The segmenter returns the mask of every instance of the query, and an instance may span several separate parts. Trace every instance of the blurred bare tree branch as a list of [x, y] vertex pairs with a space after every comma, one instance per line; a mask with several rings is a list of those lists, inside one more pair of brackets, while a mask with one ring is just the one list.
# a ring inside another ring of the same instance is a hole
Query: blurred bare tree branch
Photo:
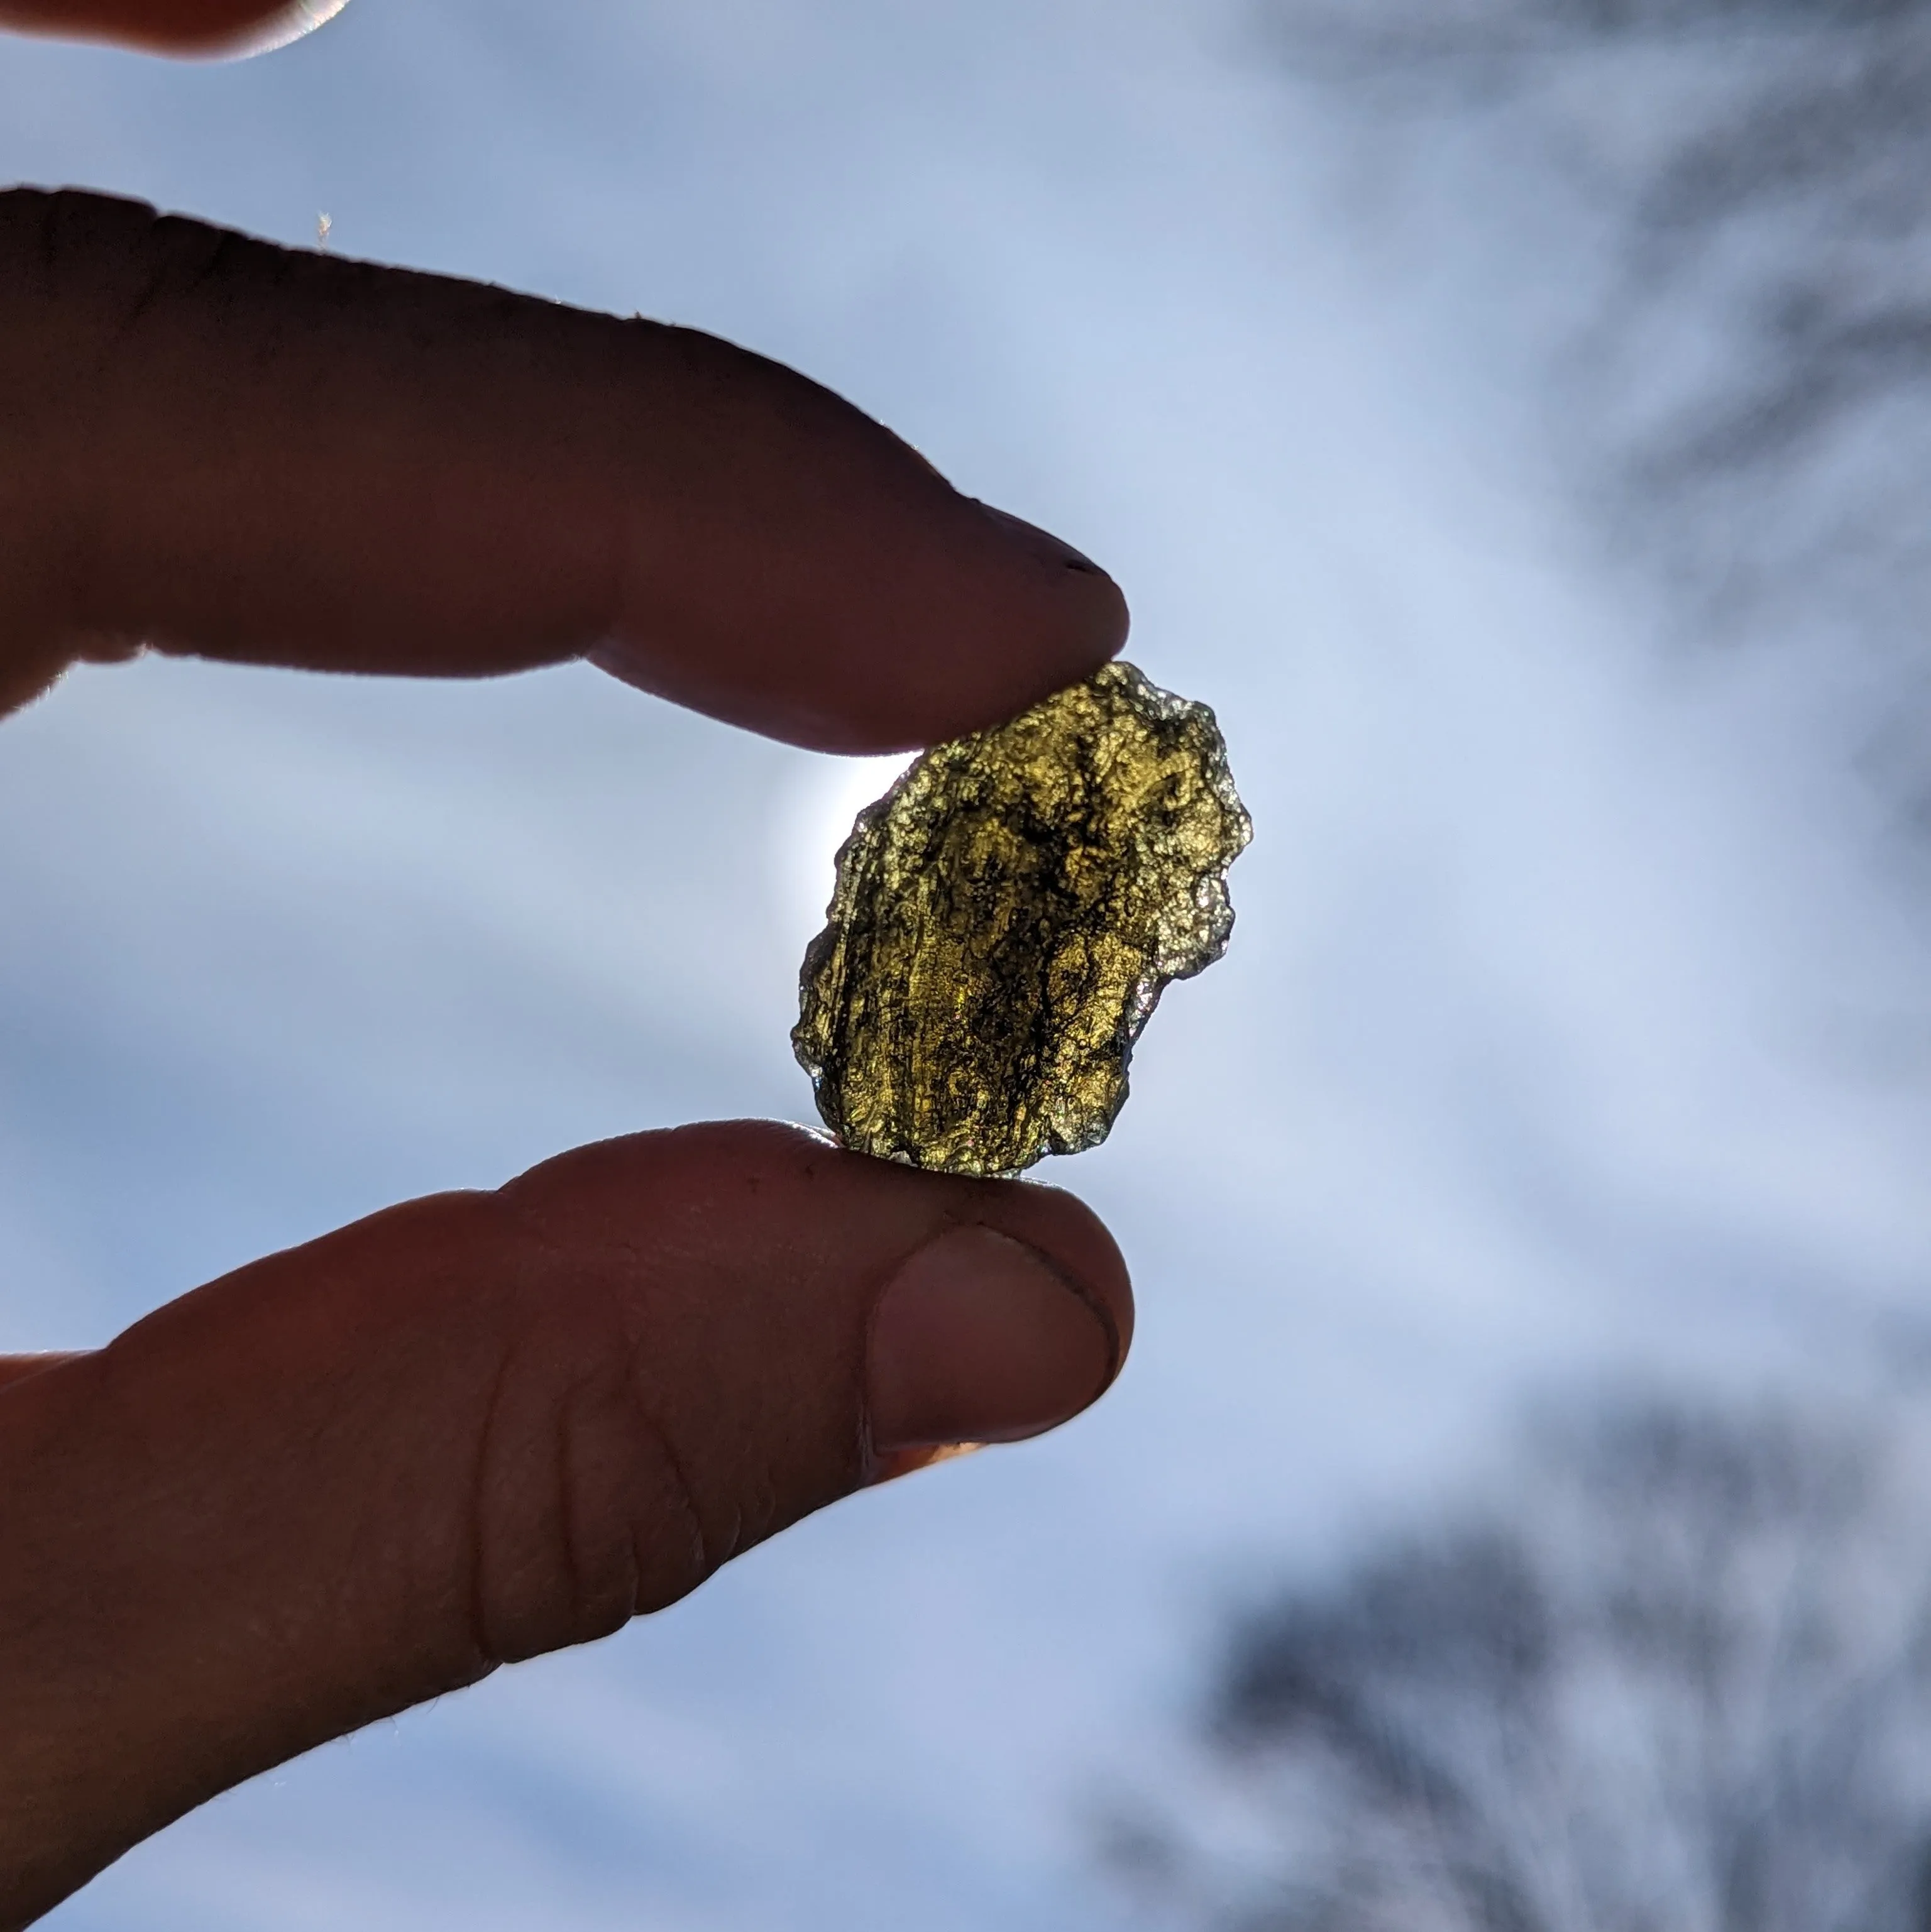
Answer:
[[1509, 1511], [1398, 1541], [1321, 1588], [1293, 1589], [1237, 1621], [1212, 1686], [1200, 1780], [1114, 1819], [1111, 1850], [1146, 1898], [1182, 1923], [1266, 1932], [1922, 1932], [1931, 1917], [1931, 1526], [1917, 1476], [1923, 1429], [1824, 1424], [1777, 1408], [1716, 1416], [1665, 1405], [1626, 1408], [1537, 1433], [1525, 1462], [1536, 1474]]
[[1367, 106], [1363, 131], [1380, 147], [1479, 127], [1518, 170], [1562, 184], [1587, 234], [1567, 260], [1539, 245], [1521, 275], [1576, 278], [1600, 296], [1570, 348], [1589, 380], [1562, 393], [1562, 440], [1599, 457], [1590, 478], [1618, 542], [1659, 558], [1694, 593], [1699, 626], [1708, 632], [1845, 627], [1923, 665], [1931, 549], [1920, 506], [1931, 461], [1931, 0], [1262, 0], [1269, 41], [1286, 68]]

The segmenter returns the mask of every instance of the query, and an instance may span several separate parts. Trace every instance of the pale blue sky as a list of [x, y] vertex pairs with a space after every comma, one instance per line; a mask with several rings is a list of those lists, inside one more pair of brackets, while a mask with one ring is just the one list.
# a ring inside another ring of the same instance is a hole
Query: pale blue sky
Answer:
[[[1512, 241], [1506, 212], [1391, 194], [1315, 106], [1275, 84], [1230, 13], [1140, 0], [941, 4], [359, 0], [314, 39], [250, 64], [184, 68], [104, 52], [0, 42], [0, 177], [119, 189], [298, 242], [329, 212], [335, 248], [707, 327], [797, 364], [894, 424], [965, 486], [1061, 531], [1112, 567], [1135, 605], [1135, 660], [1220, 711], [1258, 831], [1232, 880], [1240, 924], [1225, 965], [1170, 994], [1136, 1062], [1135, 1097], [1110, 1146], [1053, 1174], [1107, 1212], [1135, 1266], [1145, 1317], [1131, 1371], [1100, 1410], [1043, 1444], [978, 1457], [842, 1506], [609, 1643], [518, 1670], [236, 1792], [129, 1857], [51, 1922], [74, 1932], [291, 1927], [1079, 1932], [1122, 1924], [1080, 1835], [1093, 1793], [1153, 1774], [1221, 1592], [1334, 1551], [1480, 1467], [1521, 1391], [1598, 1373], [1854, 1375], [1883, 1312], [1914, 1305], [1931, 1257], [1923, 1085], [1897, 1076], [1896, 1040], [1927, 1041], [1924, 936], [1878, 878], [1875, 814], [1838, 762], [1845, 693], [1777, 654], [1688, 667], [1659, 650], [1630, 586], [1601, 574], [1545, 484], [1515, 338], [1490, 334], [1446, 263], [1458, 251], [1521, 279], [1527, 315], [1584, 260]], [[22, 1346], [89, 1342], [194, 1281], [410, 1192], [496, 1180], [563, 1145], [679, 1118], [809, 1110], [788, 1047], [797, 965], [855, 787], [849, 770], [678, 715], [580, 668], [459, 690], [162, 664], [81, 674], [0, 736], [0, 1312]]]

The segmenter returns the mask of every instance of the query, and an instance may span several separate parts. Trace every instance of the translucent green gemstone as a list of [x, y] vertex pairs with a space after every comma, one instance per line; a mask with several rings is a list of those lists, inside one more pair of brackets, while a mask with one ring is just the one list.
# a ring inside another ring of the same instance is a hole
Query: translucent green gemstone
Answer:
[[827, 926], [806, 954], [794, 1047], [827, 1126], [850, 1148], [931, 1168], [976, 1175], [1014, 1174], [1050, 1153], [1077, 1153], [1104, 1141], [1125, 1100], [1131, 1048], [1167, 984], [1199, 972], [1224, 952], [1233, 922], [1224, 874], [1251, 835], [1212, 711], [1157, 689], [1131, 665], [1116, 662], [1004, 725], [929, 749], [859, 818], [839, 854]]

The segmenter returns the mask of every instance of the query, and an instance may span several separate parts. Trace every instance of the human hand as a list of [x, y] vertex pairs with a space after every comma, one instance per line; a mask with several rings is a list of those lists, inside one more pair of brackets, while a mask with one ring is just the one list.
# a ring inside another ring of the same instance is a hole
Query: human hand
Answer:
[[[1050, 1188], [936, 1177], [848, 1154], [799, 1130], [743, 1122], [639, 1136], [562, 1155], [495, 1191], [410, 1202], [185, 1295], [93, 1354], [0, 1363], [0, 1927], [27, 1924], [139, 1840], [221, 1790], [317, 1744], [536, 1652], [608, 1634], [815, 1508], [962, 1441], [1018, 1439], [1077, 1413], [1113, 1379], [1131, 1336], [1131, 1300], [1117, 1250], [1086, 1209]], [[964, 500], [889, 434], [803, 379], [704, 336], [256, 243], [98, 196], [0, 196], [0, 709], [26, 701], [77, 659], [158, 650], [318, 669], [482, 676], [590, 654], [625, 680], [758, 730], [826, 749], [904, 748], [993, 721], [1098, 666], [1125, 632], [1119, 593], [1083, 559]], [[196, 14], [102, 0], [88, 23]]]

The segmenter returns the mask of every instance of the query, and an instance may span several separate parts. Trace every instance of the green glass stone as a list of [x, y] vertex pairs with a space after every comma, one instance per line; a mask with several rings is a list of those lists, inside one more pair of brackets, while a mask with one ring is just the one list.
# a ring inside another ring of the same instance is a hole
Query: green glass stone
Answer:
[[981, 1176], [1015, 1174], [1049, 1153], [1078, 1153], [1104, 1141], [1126, 1098], [1131, 1051], [1167, 984], [1201, 971], [1224, 952], [1233, 923], [1224, 874], [1251, 836], [1212, 712], [1156, 688], [1133, 666], [1116, 662], [1004, 725], [932, 748], [863, 812], [839, 855], [827, 926], [806, 953], [794, 1046], [828, 1127], [849, 1148], [926, 1168]]

